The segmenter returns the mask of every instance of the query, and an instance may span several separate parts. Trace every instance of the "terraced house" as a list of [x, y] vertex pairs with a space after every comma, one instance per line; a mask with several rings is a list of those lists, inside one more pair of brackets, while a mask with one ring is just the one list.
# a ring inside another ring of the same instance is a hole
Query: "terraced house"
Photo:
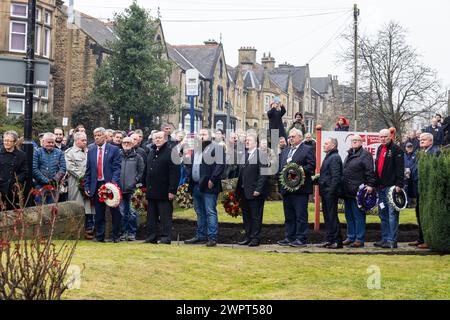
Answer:
[[[46, 89], [35, 89], [33, 107], [34, 112], [53, 112], [53, 106], [54, 102], [53, 98], [54, 86], [55, 56], [56, 20], [55, 16], [56, 4], [56, 0], [38, 0], [36, 9], [35, 54], [36, 59], [42, 59], [50, 61], [51, 71], [49, 82], [49, 87]], [[0, 5], [0, 55], [22, 58], [26, 56], [26, 49], [28, 9], [28, 0], [1, 0]], [[24, 114], [25, 106], [25, 87], [0, 87], [0, 99], [4, 101], [6, 105], [6, 114], [12, 116], [19, 116]]]

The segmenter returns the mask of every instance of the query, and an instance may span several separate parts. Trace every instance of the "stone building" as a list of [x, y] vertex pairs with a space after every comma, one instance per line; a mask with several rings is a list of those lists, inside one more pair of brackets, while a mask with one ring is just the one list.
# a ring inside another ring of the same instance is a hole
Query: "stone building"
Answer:
[[[55, 61], [56, 48], [55, 44], [56, 32], [56, 0], [38, 0], [36, 13], [35, 58], [49, 61], [51, 69], [49, 83], [49, 87], [45, 89], [39, 88], [35, 89], [33, 107], [33, 112], [53, 112], [53, 107], [54, 103], [53, 99], [54, 85]], [[25, 57], [26, 53], [26, 47], [28, 16], [28, 0], [1, 0], [0, 5], [0, 55], [21, 58]], [[0, 87], [0, 99], [5, 103], [7, 115], [14, 116], [19, 116], [25, 112], [25, 87]]]

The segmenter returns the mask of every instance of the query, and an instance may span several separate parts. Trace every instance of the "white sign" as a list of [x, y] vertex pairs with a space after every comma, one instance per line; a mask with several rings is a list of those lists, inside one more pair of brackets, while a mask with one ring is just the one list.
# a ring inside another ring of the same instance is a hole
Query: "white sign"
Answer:
[[68, 125], [68, 117], [63, 117], [62, 122], [62, 126], [64, 126], [64, 127]]
[[199, 74], [198, 70], [194, 69], [188, 69], [186, 72], [186, 95], [189, 96], [198, 96], [199, 92], [198, 93], [199, 83]]
[[326, 155], [323, 151], [323, 143], [329, 138], [336, 138], [338, 141], [338, 150], [339, 154], [344, 162], [348, 154], [348, 151], [351, 147], [351, 140], [354, 135], [360, 135], [363, 141], [363, 148], [367, 150], [372, 155], [375, 161], [377, 150], [380, 144], [379, 133], [359, 132], [332, 131], [331, 131], [322, 131], [322, 146], [319, 146], [321, 151], [321, 161], [323, 161]]

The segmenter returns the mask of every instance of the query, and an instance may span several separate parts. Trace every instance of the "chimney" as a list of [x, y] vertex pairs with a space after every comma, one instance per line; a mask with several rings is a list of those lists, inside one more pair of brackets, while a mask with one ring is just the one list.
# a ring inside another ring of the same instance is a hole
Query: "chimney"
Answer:
[[262, 58], [261, 61], [264, 68], [266, 70], [270, 71], [274, 69], [275, 67], [275, 59], [272, 57], [270, 51], [267, 57], [265, 53], [264, 53]]
[[239, 52], [239, 65], [251, 65], [251, 66], [256, 64], [256, 54], [257, 50], [253, 47], [242, 47], [238, 50]]
[[285, 63], [279, 64], [279, 68], [287, 68], [294, 67], [294, 66], [286, 62]]
[[216, 45], [220, 44], [215, 40], [213, 39], [209, 39], [206, 41], [204, 41], [204, 44], [207, 45]]

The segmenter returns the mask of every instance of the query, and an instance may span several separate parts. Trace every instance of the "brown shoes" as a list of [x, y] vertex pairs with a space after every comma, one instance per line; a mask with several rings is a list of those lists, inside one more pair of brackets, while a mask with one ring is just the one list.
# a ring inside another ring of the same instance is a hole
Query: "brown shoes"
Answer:
[[85, 231], [84, 238], [87, 240], [93, 240], [94, 236], [94, 234], [93, 230], [87, 230], [89, 231]]
[[413, 241], [415, 242], [408, 243], [408, 246], [417, 246], [421, 244], [422, 244], [422, 243], [418, 241]]
[[353, 242], [351, 240], [347, 239], [345, 241], [344, 240], [342, 244], [345, 246], [348, 246], [352, 244]]
[[429, 246], [425, 243], [417, 245], [417, 248], [422, 249], [429, 249]]
[[356, 241], [350, 245], [350, 247], [355, 248], [360, 248], [364, 247], [364, 243], [359, 241]]

